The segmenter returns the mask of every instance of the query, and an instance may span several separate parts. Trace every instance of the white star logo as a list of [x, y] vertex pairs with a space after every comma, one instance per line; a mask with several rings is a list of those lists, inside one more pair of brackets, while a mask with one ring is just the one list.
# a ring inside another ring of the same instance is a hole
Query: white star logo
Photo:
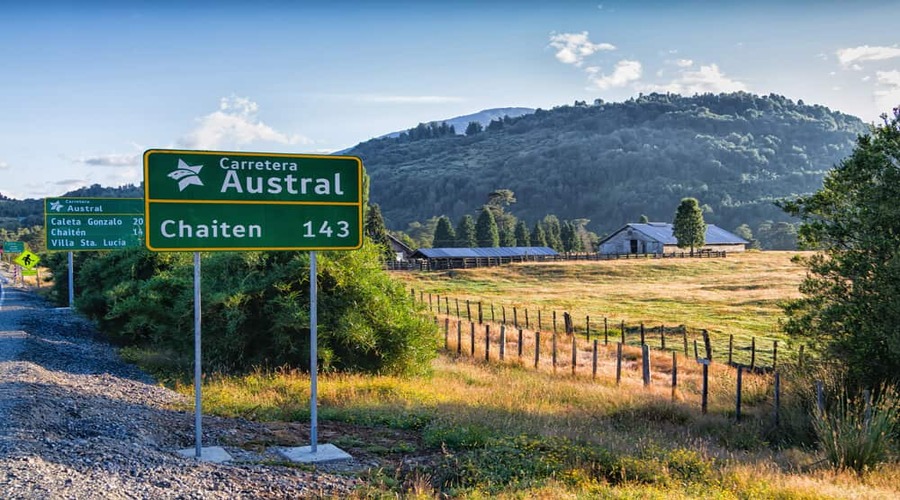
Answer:
[[177, 169], [168, 174], [168, 177], [178, 181], [179, 191], [183, 191], [188, 186], [193, 184], [194, 185], [203, 186], [204, 185], [199, 176], [199, 172], [203, 167], [203, 165], [198, 165], [192, 166], [179, 159]]

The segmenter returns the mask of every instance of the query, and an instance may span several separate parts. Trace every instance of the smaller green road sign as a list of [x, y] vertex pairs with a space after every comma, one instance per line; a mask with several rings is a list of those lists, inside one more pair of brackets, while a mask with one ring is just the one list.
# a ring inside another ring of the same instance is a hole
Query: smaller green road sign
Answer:
[[143, 246], [144, 232], [144, 204], [141, 198], [45, 198], [45, 226], [47, 249], [51, 251], [68, 251], [113, 250]]
[[3, 243], [3, 253], [23, 253], [25, 250], [24, 242], [12, 241], [8, 241]]
[[147, 150], [144, 155], [144, 177], [146, 213], [146, 245], [152, 251], [297, 250], [349, 250], [362, 246], [362, 163], [357, 157], [266, 153], [166, 150]]

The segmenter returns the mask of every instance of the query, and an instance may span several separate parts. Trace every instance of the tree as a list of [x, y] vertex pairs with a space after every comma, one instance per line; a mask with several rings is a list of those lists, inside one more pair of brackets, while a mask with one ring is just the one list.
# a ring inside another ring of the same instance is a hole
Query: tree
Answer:
[[515, 238], [516, 242], [515, 246], [525, 247], [531, 246], [530, 235], [527, 226], [524, 221], [520, 220], [517, 224], [515, 230]]
[[900, 110], [895, 108], [893, 118], [884, 117], [885, 125], [873, 127], [870, 134], [860, 136], [852, 154], [827, 174], [822, 188], [813, 194], [782, 205], [786, 212], [801, 219], [799, 238], [804, 247], [821, 249], [817, 254], [803, 260], [809, 272], [800, 287], [802, 297], [789, 303], [785, 308], [788, 318], [785, 329], [791, 336], [804, 340], [825, 359], [846, 366], [849, 384], [858, 388], [875, 387], [884, 382], [896, 384], [900, 381], [900, 290], [900, 205], [896, 202], [900, 196]]
[[644, 224], [646, 224], [650, 222], [648, 217], [647, 216], [647, 215], [642, 214], [640, 217], [639, 223]]
[[483, 127], [480, 122], [474, 121], [470, 121], [465, 130], [465, 136], [471, 136], [477, 134], [483, 131]]
[[473, 248], [478, 246], [476, 235], [476, 230], [474, 218], [470, 215], [466, 214], [460, 220], [456, 228], [456, 246], [462, 248]]
[[499, 247], [499, 238], [498, 229], [492, 212], [487, 206], [483, 206], [476, 223], [476, 240], [479, 247]]
[[565, 250], [561, 238], [561, 225], [559, 220], [556, 216], [551, 214], [544, 217], [542, 221], [542, 227], [543, 225], [547, 245], [559, 253]]
[[749, 225], [745, 224], [741, 224], [732, 232], [737, 236], [745, 240], [749, 243], [748, 247], [754, 249], [760, 249], [759, 242], [754, 238], [753, 233]]
[[536, 222], [531, 234], [531, 244], [534, 246], [547, 247], [548, 245], [545, 232], [540, 222]]
[[456, 243], [456, 235], [449, 218], [445, 216], [441, 216], [438, 220], [435, 230], [433, 242], [433, 248], [440, 248], [453, 247]]
[[676, 239], [678, 248], [690, 248], [692, 256], [696, 247], [702, 247], [705, 243], [706, 224], [703, 218], [703, 214], [697, 199], [693, 198], [683, 198], [676, 211], [673, 227], [673, 235]]
[[388, 259], [393, 259], [394, 255], [391, 249], [389, 240], [383, 217], [380, 208], [379, 204], [373, 204], [368, 207], [366, 215], [365, 226], [365, 233], [373, 242], [381, 247], [381, 254]]

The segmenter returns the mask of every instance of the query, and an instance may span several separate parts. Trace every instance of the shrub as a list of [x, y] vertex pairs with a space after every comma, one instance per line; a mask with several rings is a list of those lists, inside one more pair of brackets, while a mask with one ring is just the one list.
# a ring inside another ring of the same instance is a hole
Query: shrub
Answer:
[[851, 398], [845, 395], [820, 414], [813, 415], [813, 423], [821, 448], [830, 464], [839, 469], [849, 469], [861, 475], [888, 460], [897, 428], [898, 410], [898, 400], [896, 390], [890, 389], [882, 392], [880, 397], [874, 403], [860, 398]]
[[[257, 366], [290, 366], [305, 369], [309, 363], [309, 252], [219, 252], [204, 255], [201, 265], [203, 353], [205, 365], [224, 371], [245, 371]], [[361, 371], [375, 373], [403, 374], [427, 371], [436, 350], [438, 338], [433, 324], [421, 315], [402, 285], [393, 281], [381, 268], [376, 246], [368, 245], [354, 252], [321, 252], [318, 280], [318, 351], [323, 370]], [[193, 352], [193, 267], [187, 253], [151, 253], [141, 249], [93, 254], [79, 261], [76, 305], [113, 340], [121, 344], [166, 349], [183, 354]]]

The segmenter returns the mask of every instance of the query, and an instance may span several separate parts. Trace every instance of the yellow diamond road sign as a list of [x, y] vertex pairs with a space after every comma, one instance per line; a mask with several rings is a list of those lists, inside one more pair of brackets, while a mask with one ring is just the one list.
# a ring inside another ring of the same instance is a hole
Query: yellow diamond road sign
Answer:
[[26, 250], [18, 256], [13, 262], [26, 269], [33, 269], [39, 263], [40, 259], [37, 255], [27, 250]]

